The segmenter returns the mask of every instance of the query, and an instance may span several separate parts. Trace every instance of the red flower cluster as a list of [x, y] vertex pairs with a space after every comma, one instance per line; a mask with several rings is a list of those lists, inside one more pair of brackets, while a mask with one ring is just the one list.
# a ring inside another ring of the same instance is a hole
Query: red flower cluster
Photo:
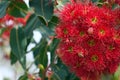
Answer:
[[114, 1], [120, 5], [120, 0], [116, 0]]
[[119, 27], [120, 23], [120, 10], [116, 9], [116, 10], [109, 9], [111, 8], [101, 7], [95, 6], [94, 4], [72, 3], [68, 3], [68, 4], [63, 7], [63, 8], [59, 13], [60, 22], [56, 29], [57, 38], [61, 39], [57, 52], [58, 55], [61, 59], [77, 76], [82, 77], [83, 77], [88, 80], [87, 78], [89, 78], [89, 80], [96, 80], [98, 79], [94, 77], [97, 77], [104, 73], [106, 74], [113, 73], [115, 72], [120, 62], [120, 31]]
[[7, 39], [8, 38], [10, 34], [10, 30], [14, 27], [20, 25], [21, 26], [25, 26], [27, 20], [30, 15], [29, 13], [25, 18], [16, 18], [7, 14], [2, 18], [0, 18], [0, 29], [3, 29], [4, 27], [4, 33], [3, 31], [2, 37], [3, 39]]

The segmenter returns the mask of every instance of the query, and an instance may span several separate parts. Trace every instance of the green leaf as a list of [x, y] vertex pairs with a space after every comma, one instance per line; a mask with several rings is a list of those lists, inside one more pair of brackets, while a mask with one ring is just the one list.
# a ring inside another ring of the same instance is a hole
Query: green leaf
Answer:
[[26, 69], [26, 56], [25, 56], [23, 57], [19, 60], [19, 61], [25, 71]]
[[[42, 20], [42, 16], [40, 21], [40, 16], [36, 16], [34, 13], [33, 15], [31, 15], [27, 22], [27, 23], [24, 29], [26, 37], [30, 38], [33, 34], [33, 32], [35, 29], [39, 30], [41, 34], [45, 37], [47, 37], [51, 35], [53, 35], [51, 36], [55, 35], [53, 31], [48, 27], [44, 25], [45, 24], [46, 24], [45, 20], [43, 18]], [[43, 23], [43, 24], [42, 24], [42, 23]]]
[[101, 0], [92, 0], [92, 2], [99, 2]]
[[25, 73], [23, 76], [19, 76], [21, 77], [17, 80], [28, 80], [28, 77]]
[[51, 55], [51, 62], [53, 62], [55, 57], [55, 52], [60, 41], [59, 39], [55, 38], [52, 40], [52, 42], [49, 47], [49, 50], [51, 54], [50, 57]]
[[5, 17], [7, 7], [9, 6], [10, 1], [2, 0], [0, 3], [0, 17], [1, 19], [4, 15]]
[[113, 80], [119, 80], [120, 74], [120, 65], [113, 76]]
[[[53, 74], [52, 78], [54, 79], [55, 77], [55, 80], [66, 80], [67, 74], [68, 76], [68, 71], [66, 67], [66, 66], [63, 65], [59, 59], [57, 63], [58, 64], [52, 64], [52, 67], [51, 68], [53, 72]], [[68, 78], [68, 80], [69, 80], [69, 79]]]
[[43, 36], [47, 38], [50, 36], [54, 36], [55, 35], [54, 31], [52, 31], [49, 27], [42, 25], [44, 26], [40, 26], [38, 29]]
[[111, 74], [107, 75], [109, 74], [104, 74], [103, 73], [102, 78], [101, 80], [112, 80], [113, 76], [114, 75], [109, 75]]
[[73, 80], [81, 80], [73, 73], [71, 73], [71, 75], [70, 73], [66, 79]]
[[25, 43], [26, 45], [26, 40], [25, 35], [23, 29], [19, 27], [18, 29], [13, 28], [11, 31], [10, 38], [10, 45], [12, 49], [13, 54], [19, 59], [25, 55], [25, 51], [24, 50], [26, 46]]
[[76, 75], [74, 73], [70, 73], [69, 68], [64, 65], [60, 59], [61, 58], [58, 58], [57, 63], [58, 64], [52, 64], [51, 68], [53, 72], [53, 75], [51, 80], [79, 80], [78, 76], [77, 78]]
[[53, 30], [54, 30], [54, 29], [57, 25], [59, 21], [58, 17], [54, 16], [52, 16], [52, 18], [48, 23], [48, 27]]
[[12, 65], [16, 63], [18, 59], [17, 58], [11, 51], [10, 56], [11, 63]]
[[31, 8], [32, 7], [33, 7], [35, 11], [36, 14], [42, 16], [47, 20], [50, 20], [53, 14], [53, 8], [54, 10], [53, 4], [54, 3], [49, 1], [51, 0], [31, 0], [29, 3]]
[[33, 52], [33, 53], [35, 60], [36, 65], [41, 64], [42, 64], [44, 68], [47, 67], [48, 60], [47, 51], [47, 43], [48, 43], [45, 38], [42, 38], [38, 46]]
[[[10, 56], [11, 63], [12, 65], [15, 64], [18, 60], [18, 59], [11, 51]], [[26, 56], [22, 57], [19, 61], [23, 68], [25, 69], [26, 67], [25, 63], [26, 65], [26, 57], [24, 57]]]
[[16, 57], [22, 65], [22, 66], [25, 70], [26, 65], [25, 67], [25, 50], [27, 42], [25, 36], [23, 29], [20, 27], [17, 29], [13, 28], [11, 31], [10, 36], [10, 42], [11, 50], [14, 55], [15, 57], [16, 55]]
[[33, 35], [33, 31], [41, 25], [41, 23], [38, 17], [34, 14], [32, 15], [31, 15], [27, 22], [27, 23], [24, 29], [26, 37], [31, 37]]
[[27, 13], [28, 9], [27, 4], [26, 6], [25, 2], [15, 1], [11, 1], [11, 2], [8, 9], [8, 13], [13, 16], [18, 17], [25, 17]]
[[48, 23], [45, 21], [44, 17], [40, 16], [38, 16], [38, 17], [43, 24], [47, 26]]
[[60, 69], [58, 66], [54, 66], [54, 73], [53, 77], [57, 79], [55, 80], [65, 80], [65, 79], [67, 75], [66, 71], [64, 69]]

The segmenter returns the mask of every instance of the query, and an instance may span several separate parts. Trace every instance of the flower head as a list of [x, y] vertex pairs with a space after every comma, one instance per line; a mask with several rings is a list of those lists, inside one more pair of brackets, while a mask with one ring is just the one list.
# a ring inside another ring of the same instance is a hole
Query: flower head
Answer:
[[79, 77], [81, 77], [85, 79], [89, 78], [89, 80], [94, 80], [98, 79], [100, 75], [106, 73], [110, 74], [115, 72], [118, 67], [118, 65], [120, 62], [120, 45], [119, 47], [120, 41], [120, 36], [119, 27], [118, 29], [120, 19], [119, 14], [120, 14], [120, 10], [113, 10], [109, 8], [105, 7], [100, 7], [96, 6], [93, 4], [87, 4], [79, 3], [81, 2], [76, 3], [72, 0], [73, 2], [66, 5], [63, 8], [60, 12], [59, 16], [60, 18], [60, 22], [56, 29], [56, 32], [57, 38], [61, 39], [61, 41], [58, 48], [59, 51], [57, 53], [58, 55], [65, 64]]

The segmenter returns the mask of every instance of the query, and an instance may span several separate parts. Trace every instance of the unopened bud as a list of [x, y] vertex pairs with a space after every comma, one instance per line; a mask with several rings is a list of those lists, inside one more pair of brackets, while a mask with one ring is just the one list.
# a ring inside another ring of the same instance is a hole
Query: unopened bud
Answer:
[[39, 64], [38, 67], [39, 69], [44, 70], [44, 66], [41, 64]]

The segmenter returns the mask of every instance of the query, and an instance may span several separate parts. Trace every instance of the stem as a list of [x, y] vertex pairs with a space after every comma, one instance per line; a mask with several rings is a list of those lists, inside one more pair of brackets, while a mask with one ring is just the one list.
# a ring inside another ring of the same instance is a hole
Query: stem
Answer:
[[[41, 80], [45, 80], [45, 77], [47, 72], [51, 65], [50, 63], [47, 68], [46, 66], [46, 68], [43, 72], [43, 76]], [[50, 80], [50, 79], [49, 78], [49, 80]]]

